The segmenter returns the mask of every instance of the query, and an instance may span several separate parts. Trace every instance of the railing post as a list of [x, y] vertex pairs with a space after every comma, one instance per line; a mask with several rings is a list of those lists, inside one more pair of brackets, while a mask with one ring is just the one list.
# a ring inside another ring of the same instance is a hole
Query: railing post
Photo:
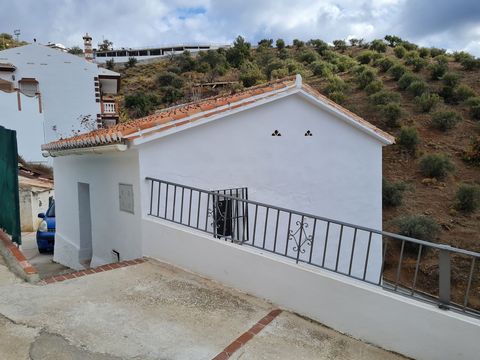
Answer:
[[450, 251], [448, 250], [440, 249], [439, 252], [439, 308], [446, 310], [448, 310], [450, 304], [451, 278], [451, 274]]

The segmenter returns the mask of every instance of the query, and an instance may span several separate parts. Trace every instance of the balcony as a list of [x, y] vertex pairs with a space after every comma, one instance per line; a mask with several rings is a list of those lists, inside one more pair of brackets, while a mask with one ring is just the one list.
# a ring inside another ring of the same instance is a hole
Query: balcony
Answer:
[[107, 115], [115, 115], [117, 114], [116, 107], [116, 103], [114, 102], [103, 102], [102, 105], [102, 114]]

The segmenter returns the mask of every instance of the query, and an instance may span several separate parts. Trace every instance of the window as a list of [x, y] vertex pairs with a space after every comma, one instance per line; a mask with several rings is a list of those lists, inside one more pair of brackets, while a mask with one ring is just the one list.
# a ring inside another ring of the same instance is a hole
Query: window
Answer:
[[19, 80], [19, 85], [20, 91], [24, 94], [28, 96], [34, 96], [39, 92], [38, 87], [38, 82], [36, 79], [32, 78], [23, 78]]
[[133, 185], [129, 184], [124, 184], [120, 183], [119, 186], [119, 197], [120, 211], [128, 212], [129, 213], [134, 214], [134, 202]]

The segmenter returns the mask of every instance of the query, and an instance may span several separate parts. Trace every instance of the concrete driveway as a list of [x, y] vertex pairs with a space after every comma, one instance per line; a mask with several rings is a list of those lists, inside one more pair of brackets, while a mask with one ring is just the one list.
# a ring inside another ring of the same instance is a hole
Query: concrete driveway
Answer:
[[53, 253], [49, 253], [41, 254], [39, 253], [36, 241], [36, 232], [23, 232], [22, 235], [22, 244], [21, 248], [22, 252], [25, 256], [29, 263], [34, 266], [37, 270], [40, 278], [44, 278], [59, 274], [67, 273], [72, 271], [72, 270], [60, 264], [53, 261]]
[[[10, 274], [6, 268], [0, 265], [0, 359], [28, 359], [39, 360], [86, 359], [97, 360], [120, 359], [163, 359], [196, 360], [225, 359], [221, 352], [232, 345], [239, 336], [258, 324], [274, 307], [268, 302], [236, 291], [214, 282], [155, 261], [151, 260], [144, 263], [93, 274], [47, 285], [32, 285], [20, 281]], [[248, 342], [232, 354], [231, 359], [403, 359], [398, 356], [347, 337], [320, 325], [284, 311], [265, 326], [261, 326], [255, 336], [251, 335]]]

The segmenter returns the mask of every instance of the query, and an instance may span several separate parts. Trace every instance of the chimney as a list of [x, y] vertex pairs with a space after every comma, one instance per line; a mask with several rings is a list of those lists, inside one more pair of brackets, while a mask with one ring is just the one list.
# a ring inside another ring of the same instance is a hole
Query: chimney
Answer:
[[89, 33], [86, 33], [84, 37], [83, 35], [84, 45], [84, 54], [85, 60], [92, 62], [93, 60], [92, 40], [92, 37], [87, 34]]

